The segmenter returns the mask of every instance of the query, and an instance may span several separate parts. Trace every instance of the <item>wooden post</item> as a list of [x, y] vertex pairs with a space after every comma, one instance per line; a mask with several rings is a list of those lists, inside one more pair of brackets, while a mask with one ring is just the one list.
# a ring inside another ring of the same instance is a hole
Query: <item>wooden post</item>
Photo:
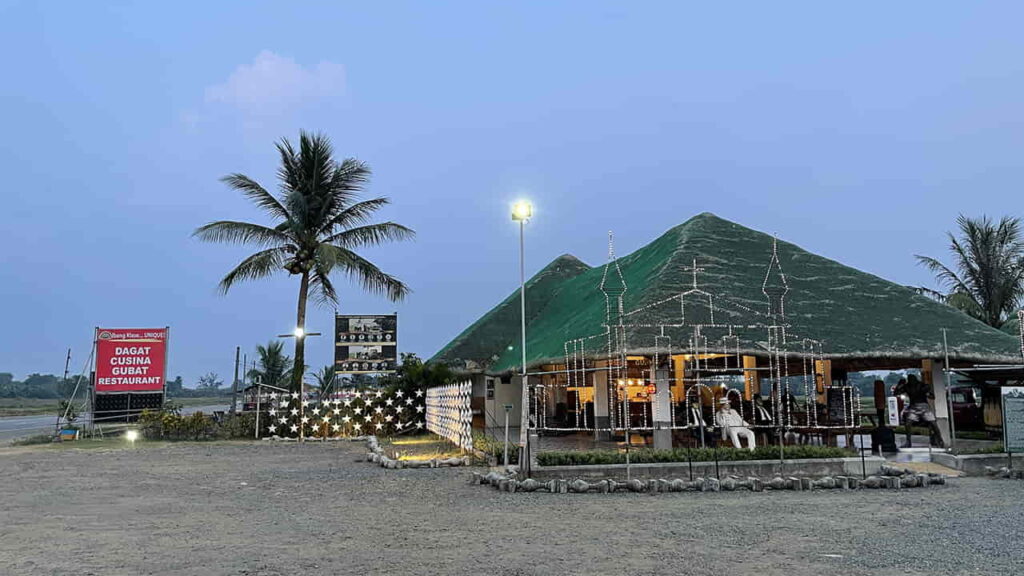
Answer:
[[757, 365], [757, 358], [754, 356], [743, 356], [742, 359], [744, 371], [744, 399], [751, 402], [753, 394], [760, 394], [760, 374], [756, 371]]
[[826, 404], [826, 387], [831, 386], [832, 380], [832, 367], [831, 360], [819, 360], [815, 362], [815, 376], [817, 403], [822, 404]]

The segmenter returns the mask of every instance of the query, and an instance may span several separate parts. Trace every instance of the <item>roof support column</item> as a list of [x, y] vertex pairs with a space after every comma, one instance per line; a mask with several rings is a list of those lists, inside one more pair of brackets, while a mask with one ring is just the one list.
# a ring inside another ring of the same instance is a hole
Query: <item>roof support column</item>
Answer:
[[761, 390], [760, 374], [756, 371], [757, 365], [757, 357], [753, 356], [743, 356], [742, 359], [744, 371], [744, 400], [751, 401], [754, 394], [760, 394]]
[[669, 370], [665, 368], [652, 368], [652, 375], [655, 386], [655, 394], [653, 399], [652, 414], [655, 429], [653, 434], [654, 448], [658, 450], [667, 450], [672, 449], [671, 408]]
[[833, 381], [832, 376], [832, 364], [831, 360], [815, 360], [815, 384], [816, 388], [815, 392], [817, 405], [826, 405], [827, 401], [826, 394], [826, 388], [831, 386]]
[[937, 427], [943, 442], [943, 446], [950, 446], [949, 421], [950, 416], [948, 408], [946, 378], [943, 369], [943, 364], [941, 360], [923, 359], [921, 366], [922, 381], [932, 389], [935, 398], [931, 401], [933, 411], [935, 415]]
[[595, 440], [606, 440], [610, 438], [610, 432], [604, 431], [610, 427], [609, 406], [609, 370], [598, 370], [593, 373], [594, 398], [594, 416]]

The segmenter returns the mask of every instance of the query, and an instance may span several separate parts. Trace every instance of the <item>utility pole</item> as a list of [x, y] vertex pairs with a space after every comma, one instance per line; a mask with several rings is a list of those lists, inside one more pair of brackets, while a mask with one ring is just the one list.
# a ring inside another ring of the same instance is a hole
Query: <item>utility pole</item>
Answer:
[[230, 413], [233, 414], [236, 412], [236, 408], [238, 387], [238, 378], [240, 355], [240, 346], [236, 346], [236, 351], [234, 367], [234, 377], [232, 387], [232, 401], [230, 409]]
[[[61, 382], [61, 386], [65, 386], [68, 380], [69, 368], [71, 357], [71, 348], [69, 347], [67, 352], [65, 366], [63, 374], [63, 378]], [[56, 424], [56, 431], [59, 435], [60, 430], [61, 420], [62, 419], [59, 409]], [[69, 407], [75, 398], [73, 396], [67, 399]]]

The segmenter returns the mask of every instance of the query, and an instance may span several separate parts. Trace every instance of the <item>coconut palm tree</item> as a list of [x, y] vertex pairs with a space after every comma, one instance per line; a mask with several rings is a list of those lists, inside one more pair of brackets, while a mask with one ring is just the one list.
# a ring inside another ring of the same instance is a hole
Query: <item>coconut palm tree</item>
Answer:
[[1013, 315], [1024, 300], [1024, 235], [1019, 218], [1003, 217], [997, 224], [987, 217], [973, 219], [961, 215], [957, 221], [961, 237], [949, 233], [950, 249], [955, 265], [948, 267], [935, 258], [917, 256], [918, 261], [935, 273], [937, 281], [945, 288], [942, 300], [993, 327], [999, 328]]
[[339, 272], [360, 284], [368, 292], [384, 295], [392, 301], [402, 300], [410, 289], [395, 277], [383, 272], [374, 264], [357, 254], [357, 249], [413, 238], [414, 231], [394, 222], [370, 223], [373, 213], [390, 202], [388, 198], [360, 199], [360, 195], [370, 176], [370, 168], [354, 158], [336, 159], [329, 139], [325, 135], [300, 132], [298, 151], [286, 138], [276, 144], [280, 159], [278, 170], [279, 191], [273, 195], [251, 177], [236, 173], [221, 178], [228, 186], [241, 192], [272, 219], [271, 225], [237, 221], [216, 221], [198, 228], [193, 235], [203, 241], [252, 245], [260, 249], [242, 261], [221, 280], [219, 287], [225, 294], [236, 282], [265, 278], [283, 270], [299, 278], [294, 365], [290, 390], [298, 391], [305, 373], [304, 332], [307, 302], [311, 290], [318, 303], [337, 304], [338, 296], [331, 278], [332, 273]]
[[283, 342], [279, 340], [272, 340], [266, 345], [257, 345], [258, 367], [247, 372], [251, 380], [258, 377], [262, 384], [277, 387], [287, 385], [292, 372], [292, 359], [283, 353]]
[[316, 385], [319, 389], [319, 397], [321, 402], [325, 401], [333, 391], [336, 379], [336, 368], [334, 364], [330, 364], [323, 367], [313, 375], [316, 382]]

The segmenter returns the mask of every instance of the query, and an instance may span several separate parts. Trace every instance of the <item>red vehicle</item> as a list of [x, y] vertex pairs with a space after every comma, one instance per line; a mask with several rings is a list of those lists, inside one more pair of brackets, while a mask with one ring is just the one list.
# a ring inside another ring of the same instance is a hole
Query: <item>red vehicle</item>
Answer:
[[955, 385], [948, 390], [953, 412], [955, 428], [959, 430], [984, 430], [984, 419], [980, 391], [973, 386]]

